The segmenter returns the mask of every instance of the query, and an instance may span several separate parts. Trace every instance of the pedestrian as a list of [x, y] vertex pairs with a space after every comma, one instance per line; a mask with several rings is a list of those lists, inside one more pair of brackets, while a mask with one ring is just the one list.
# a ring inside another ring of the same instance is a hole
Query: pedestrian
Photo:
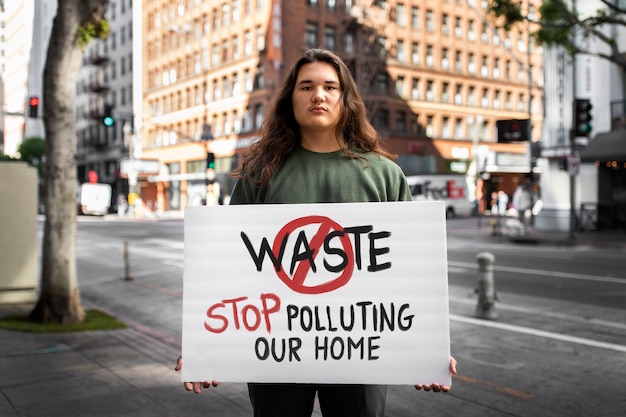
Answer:
[[522, 182], [524, 183], [519, 184], [513, 196], [513, 204], [515, 208], [518, 212], [520, 222], [525, 226], [526, 224], [526, 213], [531, 207], [532, 203], [532, 199], [530, 187], [527, 181]]
[[[406, 178], [390, 153], [383, 148], [379, 135], [367, 119], [365, 104], [347, 67], [340, 58], [328, 51], [312, 48], [294, 66], [274, 98], [273, 107], [263, 125], [260, 139], [252, 145], [241, 165], [233, 174], [238, 179], [230, 198], [230, 204], [297, 203], [335, 203], [412, 201]], [[248, 383], [248, 391], [255, 417], [311, 417], [316, 393], [323, 416], [384, 416], [387, 387], [379, 385], [291, 384]], [[184, 382], [185, 389], [199, 393], [203, 389], [218, 385], [218, 381]], [[416, 385], [417, 389], [447, 392], [451, 388], [434, 383], [429, 385]], [[450, 372], [456, 375], [456, 361], [451, 356]], [[183, 368], [179, 357], [175, 370]]]
[[497, 194], [497, 200], [498, 214], [503, 217], [506, 213], [508, 205], [509, 199], [508, 195], [503, 191], [501, 189]]

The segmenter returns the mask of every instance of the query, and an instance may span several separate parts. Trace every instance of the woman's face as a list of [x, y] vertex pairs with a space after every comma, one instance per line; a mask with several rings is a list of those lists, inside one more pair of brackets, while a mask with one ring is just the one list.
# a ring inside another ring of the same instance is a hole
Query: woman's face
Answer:
[[318, 131], [334, 130], [339, 122], [343, 110], [342, 99], [343, 93], [336, 70], [332, 65], [324, 62], [314, 62], [303, 65], [299, 71], [292, 96], [293, 112], [302, 133]]

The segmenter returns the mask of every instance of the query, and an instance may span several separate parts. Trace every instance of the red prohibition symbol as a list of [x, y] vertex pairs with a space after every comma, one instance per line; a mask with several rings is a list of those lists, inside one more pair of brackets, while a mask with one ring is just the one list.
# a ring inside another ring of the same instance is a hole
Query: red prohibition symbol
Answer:
[[[296, 292], [304, 294], [320, 294], [333, 291], [347, 284], [351, 278], [355, 266], [354, 252], [352, 248], [352, 244], [347, 234], [343, 233], [338, 238], [347, 258], [347, 262], [346, 266], [337, 277], [330, 279], [326, 282], [316, 285], [309, 286], [306, 282], [311, 266], [309, 262], [300, 262], [290, 277], [283, 267], [277, 273], [278, 277], [291, 289]], [[343, 232], [343, 227], [330, 218], [323, 216], [314, 215], [299, 218], [287, 223], [278, 233], [275, 238], [272, 250], [275, 254], [280, 250], [281, 242], [298, 229], [311, 225], [319, 225], [318, 229], [309, 243], [310, 249], [314, 251], [313, 259], [318, 256], [324, 243], [326, 236], [332, 231], [336, 231]]]

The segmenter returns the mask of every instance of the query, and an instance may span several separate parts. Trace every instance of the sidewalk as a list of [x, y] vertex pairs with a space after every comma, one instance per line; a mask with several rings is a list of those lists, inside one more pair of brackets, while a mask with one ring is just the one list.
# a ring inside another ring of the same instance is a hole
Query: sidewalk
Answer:
[[462, 237], [483, 242], [545, 245], [583, 248], [588, 247], [626, 250], [626, 230], [619, 229], [595, 231], [595, 230], [569, 232], [555, 232], [538, 230], [532, 226], [527, 226], [524, 234], [519, 228], [519, 223], [515, 218], [507, 217], [500, 217], [500, 228], [494, 227], [498, 221], [498, 217], [486, 216], [480, 218], [473, 217], [452, 219], [447, 221], [448, 236]]
[[[118, 417], [203, 416], [212, 415], [242, 417], [251, 415], [246, 385], [222, 383], [219, 388], [197, 395], [184, 391], [179, 374], [173, 370], [179, 349], [137, 329], [131, 328], [124, 330], [76, 333], [28, 333], [0, 330], [0, 416], [7, 417], [42, 416], [49, 417]], [[0, 305], [0, 316], [29, 313], [33, 305], [18, 304], [14, 305]]]

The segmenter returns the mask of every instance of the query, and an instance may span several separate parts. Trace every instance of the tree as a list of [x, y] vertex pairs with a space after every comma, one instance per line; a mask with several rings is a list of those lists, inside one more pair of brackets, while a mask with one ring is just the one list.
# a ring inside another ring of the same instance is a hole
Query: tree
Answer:
[[[515, 25], [529, 23], [531, 28], [531, 34], [538, 44], [549, 47], [562, 46], [570, 55], [585, 54], [605, 59], [617, 65], [624, 70], [626, 66], [626, 54], [621, 51], [616, 39], [607, 35], [606, 28], [612, 26], [621, 26], [626, 27], [626, 9], [619, 6], [622, 2], [612, 2], [612, 0], [596, 0], [605, 7], [597, 10], [593, 14], [582, 16], [568, 0], [545, 0], [539, 8], [537, 14], [524, 10], [528, 1], [510, 0], [491, 0], [486, 13], [493, 18], [495, 26], [508, 30]], [[575, 41], [581, 38], [581, 34], [583, 38], [591, 36], [608, 46], [609, 53], [596, 50], [589, 50], [581, 43]]]
[[76, 272], [76, 189], [77, 185], [76, 164], [76, 123], [74, 109], [76, 80], [86, 45], [94, 37], [107, 37], [108, 25], [104, 19], [106, 0], [58, 0], [57, 14], [54, 19], [45, 63], [43, 101], [45, 106], [43, 115], [46, 135], [45, 146], [44, 197], [46, 218], [44, 228], [40, 296], [29, 318], [42, 323], [57, 322], [64, 324], [83, 322], [85, 314], [81, 305]]
[[24, 161], [28, 163], [32, 166], [36, 168], [40, 177], [43, 173], [43, 158], [45, 151], [45, 143], [43, 139], [38, 137], [32, 137], [25, 140], [20, 144], [18, 148], [18, 152], [20, 155], [20, 160]]

